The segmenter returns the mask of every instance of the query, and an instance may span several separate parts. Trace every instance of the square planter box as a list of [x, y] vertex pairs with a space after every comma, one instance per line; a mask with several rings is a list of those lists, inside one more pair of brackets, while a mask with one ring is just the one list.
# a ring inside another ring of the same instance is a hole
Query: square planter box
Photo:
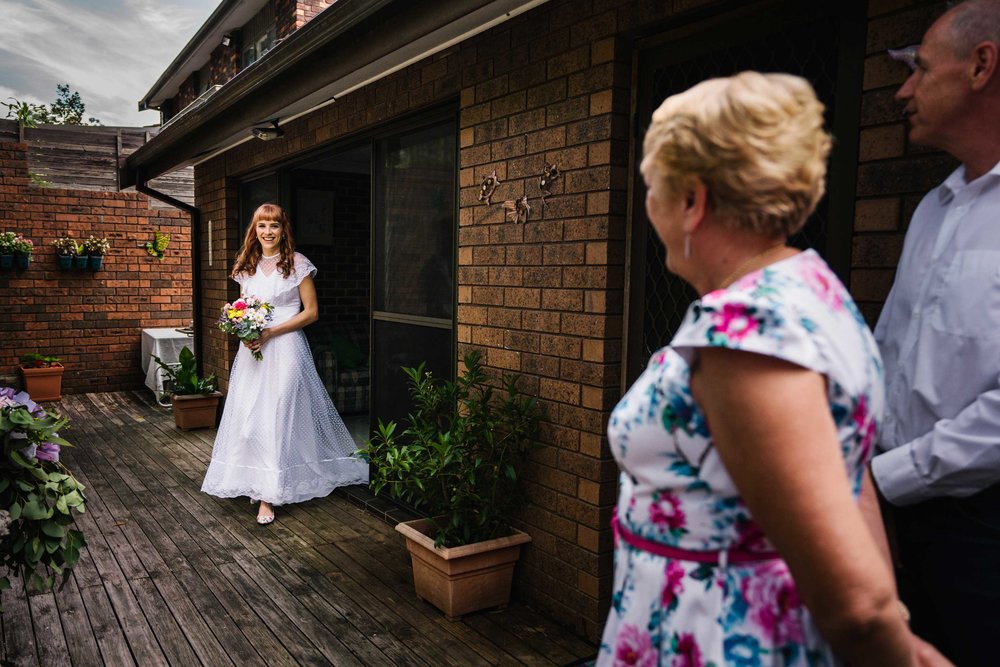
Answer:
[[25, 389], [33, 401], [40, 402], [57, 401], [61, 399], [61, 384], [64, 368], [61, 364], [56, 363], [49, 367], [21, 367], [21, 371]]
[[428, 518], [398, 524], [395, 529], [406, 537], [407, 548], [411, 556], [416, 595], [443, 611], [449, 620], [457, 620], [463, 615], [479, 610], [498, 607], [505, 608], [509, 601], [514, 567], [519, 557], [521, 545], [532, 540], [529, 534], [515, 530], [512, 535], [482, 542], [456, 547], [434, 548], [434, 539], [425, 533], [434, 527]]
[[180, 430], [189, 430], [197, 428], [208, 428], [215, 427], [218, 405], [222, 396], [222, 392], [214, 392], [210, 394], [174, 395], [171, 399], [175, 424]]

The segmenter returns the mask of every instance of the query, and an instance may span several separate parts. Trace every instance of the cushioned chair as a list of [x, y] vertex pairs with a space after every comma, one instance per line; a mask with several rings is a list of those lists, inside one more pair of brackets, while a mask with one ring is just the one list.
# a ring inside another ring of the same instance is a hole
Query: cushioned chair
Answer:
[[318, 373], [340, 414], [352, 414], [368, 412], [369, 407], [369, 394], [370, 376], [367, 354], [368, 345], [367, 332], [363, 325], [354, 325], [332, 329], [328, 328], [319, 330], [310, 336], [313, 356]]

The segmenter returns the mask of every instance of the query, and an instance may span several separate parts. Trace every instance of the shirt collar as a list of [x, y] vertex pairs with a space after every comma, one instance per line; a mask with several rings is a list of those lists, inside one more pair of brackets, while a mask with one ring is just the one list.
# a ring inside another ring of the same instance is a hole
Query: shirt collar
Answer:
[[[961, 165], [949, 175], [939, 188], [938, 196], [941, 203], [947, 205], [961, 189], [969, 185], [966, 181], [965, 176], [965, 166]], [[1000, 177], [1000, 161], [993, 168], [974, 182], [984, 182], [996, 177]]]

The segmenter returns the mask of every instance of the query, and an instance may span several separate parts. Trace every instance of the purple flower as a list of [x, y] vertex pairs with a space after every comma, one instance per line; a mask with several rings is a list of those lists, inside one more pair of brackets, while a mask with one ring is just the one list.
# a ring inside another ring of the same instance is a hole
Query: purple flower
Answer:
[[38, 460], [43, 461], [58, 462], [60, 449], [59, 445], [49, 442], [39, 443], [35, 452], [35, 456]]

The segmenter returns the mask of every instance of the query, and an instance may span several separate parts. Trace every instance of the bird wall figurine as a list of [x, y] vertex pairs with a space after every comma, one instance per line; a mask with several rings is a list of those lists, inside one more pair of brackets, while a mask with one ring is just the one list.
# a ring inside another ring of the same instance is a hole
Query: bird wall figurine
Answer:
[[488, 205], [492, 204], [491, 198], [501, 182], [494, 169], [490, 175], [484, 177], [481, 184], [481, 188], [478, 197], [478, 201], [484, 202]]
[[525, 195], [515, 201], [508, 200], [503, 203], [503, 207], [507, 210], [507, 219], [515, 223], [526, 223], [528, 219], [531, 209], [527, 195]]
[[542, 193], [542, 202], [545, 203], [545, 198], [552, 194], [551, 189], [553, 182], [560, 176], [558, 167], [554, 164], [548, 165], [543, 165], [543, 171], [539, 181], [539, 187]]

